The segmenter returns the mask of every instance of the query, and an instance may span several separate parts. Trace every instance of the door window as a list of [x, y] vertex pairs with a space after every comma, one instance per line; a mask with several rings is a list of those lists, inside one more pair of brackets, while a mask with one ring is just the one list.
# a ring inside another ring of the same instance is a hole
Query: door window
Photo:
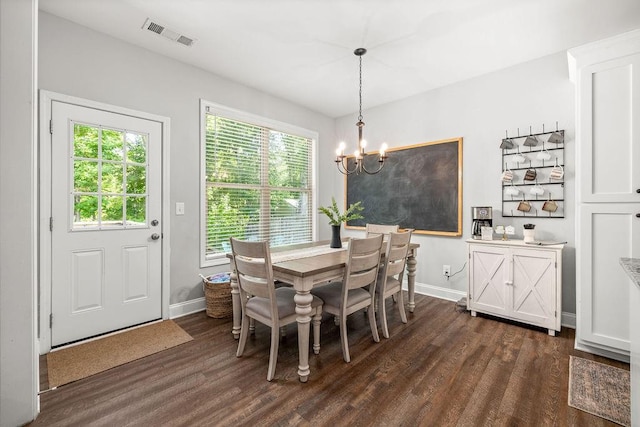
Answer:
[[147, 211], [148, 135], [120, 129], [112, 129], [84, 123], [72, 122], [73, 135], [71, 139], [73, 171], [71, 198], [71, 222], [73, 231], [133, 228], [147, 226]]

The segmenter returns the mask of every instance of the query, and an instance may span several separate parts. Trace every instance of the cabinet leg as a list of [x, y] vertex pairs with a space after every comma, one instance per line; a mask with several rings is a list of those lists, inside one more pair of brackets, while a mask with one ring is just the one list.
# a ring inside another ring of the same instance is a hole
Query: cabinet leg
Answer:
[[555, 336], [555, 330], [551, 329], [548, 330], [548, 335], [551, 336]]
[[471, 315], [472, 317], [476, 317], [477, 316], [477, 312], [473, 310], [471, 310]]

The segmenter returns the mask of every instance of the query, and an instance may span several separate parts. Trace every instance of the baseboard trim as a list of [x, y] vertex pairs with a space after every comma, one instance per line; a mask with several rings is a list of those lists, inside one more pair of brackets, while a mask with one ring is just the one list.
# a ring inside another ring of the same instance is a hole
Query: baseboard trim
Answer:
[[574, 344], [574, 349], [597, 355], [626, 363], [630, 363], [630, 356], [628, 352], [621, 351], [622, 353], [601, 348], [581, 342], [577, 337]]
[[575, 330], [576, 328], [576, 314], [574, 313], [566, 312], [562, 312], [561, 315], [561, 325], [564, 327], [570, 328]]
[[169, 318], [172, 319], [184, 316], [198, 312], [206, 310], [206, 299], [203, 297], [175, 304], [170, 305], [169, 310]]
[[434, 297], [441, 299], [452, 301], [457, 301], [464, 297], [466, 297], [467, 293], [466, 291], [462, 291], [430, 285], [416, 283], [415, 288], [415, 292], [418, 294]]

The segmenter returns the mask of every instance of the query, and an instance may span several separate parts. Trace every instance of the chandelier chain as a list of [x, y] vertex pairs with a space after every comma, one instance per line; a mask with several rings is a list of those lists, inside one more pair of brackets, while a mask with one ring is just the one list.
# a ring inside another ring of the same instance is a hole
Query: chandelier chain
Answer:
[[358, 120], [361, 122], [363, 118], [362, 113], [362, 56], [359, 56], [359, 113]]

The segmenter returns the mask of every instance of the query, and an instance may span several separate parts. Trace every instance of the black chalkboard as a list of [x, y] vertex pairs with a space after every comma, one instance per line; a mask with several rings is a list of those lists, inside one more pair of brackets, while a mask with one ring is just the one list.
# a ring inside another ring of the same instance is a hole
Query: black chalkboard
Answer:
[[[400, 228], [412, 228], [416, 233], [455, 236], [462, 236], [462, 138], [452, 139], [390, 149], [383, 169], [376, 175], [360, 174], [352, 174], [345, 177], [346, 193], [346, 207], [360, 200], [364, 206], [363, 219], [349, 221], [346, 228], [362, 228], [368, 223], [383, 224], [399, 224]], [[365, 157], [365, 168], [375, 170], [377, 166], [377, 154], [372, 154]], [[350, 169], [354, 167], [353, 156], [348, 159], [348, 165]]]

